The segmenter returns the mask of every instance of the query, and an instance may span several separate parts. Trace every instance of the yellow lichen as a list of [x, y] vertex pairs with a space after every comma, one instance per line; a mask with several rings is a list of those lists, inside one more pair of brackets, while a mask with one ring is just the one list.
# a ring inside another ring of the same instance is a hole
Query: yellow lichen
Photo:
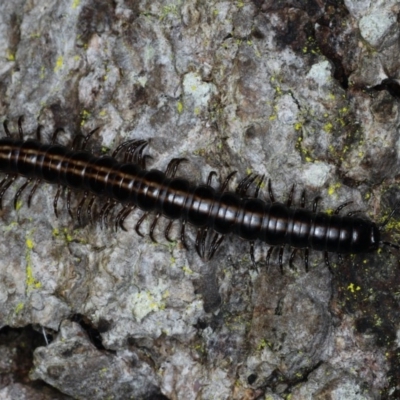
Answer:
[[23, 204], [21, 200], [18, 200], [16, 204], [16, 208], [15, 206], [16, 211], [19, 211], [21, 208]]
[[68, 242], [72, 242], [73, 238], [73, 236], [69, 233], [67, 229], [65, 228], [63, 231], [65, 240]]
[[18, 303], [14, 311], [15, 314], [19, 314], [23, 309], [24, 308], [24, 304], [22, 303]]
[[32, 249], [34, 248], [34, 244], [33, 240], [29, 237], [27, 237], [26, 240], [26, 286], [27, 290], [34, 288], [39, 289], [42, 285], [42, 284], [34, 278], [33, 273], [31, 257]]
[[7, 61], [15, 61], [15, 54], [13, 53], [9, 50], [7, 50], [7, 52], [6, 57]]
[[181, 114], [183, 110], [184, 106], [183, 108], [183, 103], [182, 101], [178, 101], [177, 106], [177, 110], [179, 114]]
[[27, 238], [26, 241], [26, 245], [29, 250], [33, 249], [34, 245], [34, 242], [29, 238]]
[[331, 185], [330, 185], [328, 189], [328, 193], [330, 196], [334, 194], [338, 188], [339, 189], [341, 186], [341, 184], [339, 183], [335, 183]]
[[351, 293], [355, 293], [357, 291], [361, 290], [361, 287], [357, 285], [356, 287], [354, 283], [350, 283], [347, 288]]
[[83, 110], [81, 113], [82, 124], [89, 118], [91, 114], [87, 110]]
[[328, 133], [330, 133], [333, 129], [333, 124], [330, 122], [326, 123], [323, 127], [323, 130]]
[[40, 70], [40, 79], [44, 79], [45, 77], [45, 70], [46, 70], [44, 66], [42, 66]]
[[183, 266], [182, 269], [186, 274], [191, 275], [193, 274], [193, 271], [187, 266]]
[[63, 56], [59, 56], [56, 61], [56, 65], [54, 69], [54, 72], [58, 72], [63, 66]]

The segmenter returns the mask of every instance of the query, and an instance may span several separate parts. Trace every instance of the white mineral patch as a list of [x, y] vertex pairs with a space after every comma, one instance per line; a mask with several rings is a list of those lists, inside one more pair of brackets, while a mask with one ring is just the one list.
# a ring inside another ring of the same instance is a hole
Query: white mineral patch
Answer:
[[277, 114], [280, 122], [284, 124], [293, 125], [296, 121], [297, 116], [298, 108], [292, 97], [289, 95], [283, 95], [279, 100], [277, 104]]
[[195, 107], [203, 107], [207, 105], [212, 94], [215, 90], [215, 86], [211, 83], [203, 82], [201, 78], [198, 74], [190, 72], [191, 73], [186, 74], [184, 78], [183, 85], [185, 94], [191, 97], [193, 101]]
[[371, 3], [371, 1], [367, 0], [345, 0], [344, 2], [347, 8], [352, 15], [356, 18], [358, 18], [364, 15], [369, 10]]
[[396, 15], [389, 9], [382, 9], [384, 10], [375, 11], [372, 13], [361, 18], [359, 24], [360, 32], [362, 36], [370, 45], [374, 47], [378, 47], [382, 43], [385, 38], [395, 26], [397, 24], [396, 19]]
[[332, 67], [329, 61], [322, 61], [318, 63], [313, 65], [309, 71], [307, 75], [307, 77], [313, 79], [320, 86], [330, 83], [332, 79]]
[[149, 290], [142, 290], [131, 296], [131, 301], [132, 311], [135, 316], [139, 321], [152, 312], [156, 312], [161, 310], [165, 308], [165, 303], [164, 299], [169, 296], [167, 290], [168, 286], [164, 284], [160, 284], [153, 287], [151, 291]]
[[331, 179], [332, 175], [332, 166], [322, 162], [315, 162], [304, 165], [303, 172], [304, 173], [303, 178], [304, 182], [306, 185], [318, 188], [318, 187], [322, 187]]

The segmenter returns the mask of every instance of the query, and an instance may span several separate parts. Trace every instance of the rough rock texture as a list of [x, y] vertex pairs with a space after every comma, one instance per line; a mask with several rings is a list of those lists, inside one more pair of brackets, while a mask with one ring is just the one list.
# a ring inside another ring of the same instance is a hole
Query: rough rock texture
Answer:
[[[399, 2], [391, 0], [370, 1], [261, 1], [47, 0], [0, 2], [0, 116], [17, 133], [17, 118], [24, 115], [24, 133], [32, 135], [40, 123], [43, 140], [48, 141], [56, 128], [63, 127], [56, 140], [70, 146], [74, 135], [100, 128], [88, 145], [96, 154], [105, 153], [128, 138], [150, 139], [148, 166], [164, 170], [172, 157], [188, 158], [177, 173], [200, 184], [215, 169], [221, 178], [238, 169], [232, 188], [246, 173], [255, 172], [271, 177], [276, 198], [286, 199], [293, 183], [297, 184], [294, 203], [299, 204], [301, 190], [307, 191], [307, 207], [312, 207], [312, 198], [320, 195], [319, 209], [332, 210], [347, 200], [355, 202], [347, 210], [358, 210], [377, 222], [382, 222], [398, 200], [399, 158]], [[4, 195], [1, 214], [0, 267], [0, 393], [2, 398], [181, 399], [282, 399], [291, 394], [293, 399], [372, 399], [400, 397], [398, 253], [385, 247], [377, 254], [346, 257], [341, 265], [336, 255], [331, 255], [331, 269], [326, 267], [321, 253], [310, 254], [310, 271], [305, 274], [302, 252], [298, 251], [294, 260], [295, 270], [289, 268], [289, 250], [283, 254], [284, 276], [279, 271], [277, 250], [272, 255], [270, 265], [266, 267], [267, 246], [256, 243], [257, 270], [252, 267], [247, 243], [228, 237], [211, 263], [200, 260], [193, 249], [195, 231], [187, 229], [188, 252], [179, 241], [169, 243], [163, 238], [166, 221], [159, 221], [155, 234], [158, 244], [133, 232], [141, 211], [136, 211], [124, 222], [128, 232], [100, 228], [99, 224], [81, 226], [67, 215], [65, 194], [59, 201], [59, 219], [52, 212], [56, 187], [42, 184], [27, 208], [27, 190], [13, 210], [13, 196], [24, 180], [18, 179]], [[34, 365], [17, 372], [8, 333], [32, 325], [46, 340], [30, 344]], [[399, 231], [396, 217], [386, 225], [385, 240], [397, 241]], [[72, 195], [73, 213], [83, 194]], [[141, 232], [148, 232], [152, 217], [142, 223]], [[37, 385], [46, 387], [49, 397], [43, 397]], [[170, 235], [179, 237], [178, 222]]]

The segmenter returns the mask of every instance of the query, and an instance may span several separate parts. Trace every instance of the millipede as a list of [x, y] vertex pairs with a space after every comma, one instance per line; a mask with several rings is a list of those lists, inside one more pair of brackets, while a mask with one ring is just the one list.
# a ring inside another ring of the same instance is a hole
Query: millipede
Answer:
[[[305, 191], [302, 192], [300, 208], [292, 207], [294, 184], [291, 189], [286, 203], [276, 202], [269, 179], [267, 184], [269, 201], [259, 198], [265, 175], [251, 174], [241, 180], [234, 191], [229, 190], [229, 183], [236, 171], [230, 173], [217, 190], [211, 184], [216, 171], [211, 171], [205, 184], [196, 185], [188, 180], [175, 176], [180, 163], [187, 160], [183, 158], [175, 158], [170, 161], [165, 172], [154, 169], [146, 170], [146, 155], [142, 153], [149, 143], [145, 140], [135, 139], [124, 142], [117, 147], [111, 155], [96, 156], [85, 149], [89, 139], [99, 129], [94, 129], [87, 135], [76, 135], [70, 148], [57, 143], [57, 135], [62, 129], [55, 129], [49, 144], [41, 142], [41, 125], [37, 127], [35, 139], [24, 139], [21, 116], [18, 120], [18, 137], [12, 137], [6, 120], [3, 124], [6, 137], [0, 139], [0, 172], [5, 173], [5, 177], [0, 183], [0, 209], [5, 192], [19, 176], [27, 178], [13, 198], [15, 209], [23, 191], [32, 183], [32, 187], [28, 197], [28, 207], [37, 188], [41, 182], [59, 185], [53, 203], [55, 215], [58, 216], [57, 204], [62, 189], [67, 188], [67, 212], [73, 217], [71, 205], [71, 191], [84, 192], [76, 208], [76, 218], [80, 224], [84, 213], [91, 222], [93, 218], [93, 205], [98, 197], [104, 200], [98, 216], [101, 224], [107, 223], [111, 211], [118, 205], [123, 206], [115, 215], [114, 227], [124, 229], [124, 220], [136, 207], [144, 212], [137, 222], [134, 229], [141, 236], [140, 226], [150, 213], [154, 215], [149, 231], [150, 238], [155, 242], [154, 230], [161, 215], [169, 220], [164, 233], [166, 240], [172, 241], [169, 235], [174, 220], [181, 220], [180, 239], [186, 249], [185, 228], [187, 223], [198, 229], [194, 247], [201, 258], [209, 260], [214, 256], [226, 235], [233, 234], [249, 242], [251, 262], [255, 265], [254, 245], [256, 240], [269, 244], [266, 260], [268, 265], [273, 248], [279, 248], [279, 268], [283, 271], [283, 252], [286, 245], [292, 249], [289, 264], [292, 268], [296, 250], [303, 249], [306, 272], [309, 264], [309, 250], [324, 251], [325, 262], [329, 268], [328, 253], [349, 254], [372, 252], [385, 245], [400, 249], [397, 244], [381, 240], [381, 231], [395, 212], [395, 208], [380, 226], [365, 217], [356, 216], [351, 212], [346, 215], [340, 215], [340, 211], [352, 202], [343, 203], [331, 214], [317, 211], [318, 198], [314, 200], [312, 210], [305, 209]], [[252, 184], [255, 188], [254, 194], [248, 194]], [[213, 236], [206, 240], [211, 231]]]

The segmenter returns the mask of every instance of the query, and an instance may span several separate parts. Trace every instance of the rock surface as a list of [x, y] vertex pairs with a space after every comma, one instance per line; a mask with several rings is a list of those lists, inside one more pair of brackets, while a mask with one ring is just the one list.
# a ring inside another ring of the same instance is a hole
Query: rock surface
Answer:
[[[312, 198], [320, 195], [319, 210], [333, 210], [348, 200], [355, 202], [347, 209], [356, 210], [381, 223], [399, 199], [398, 180], [399, 162], [399, 1], [391, 1], [221, 1], [75, 0], [1, 1], [0, 7], [0, 115], [14, 133], [21, 115], [26, 136], [33, 135], [38, 125], [42, 125], [42, 141], [49, 141], [56, 128], [63, 127], [56, 140], [70, 146], [75, 135], [100, 127], [87, 146], [97, 155], [108, 152], [126, 139], [150, 139], [148, 167], [164, 170], [173, 157], [185, 157], [189, 162], [181, 164], [177, 174], [201, 184], [214, 169], [222, 179], [234, 170], [240, 171], [231, 182], [232, 188], [248, 173], [264, 174], [272, 179], [275, 197], [285, 202], [293, 183], [297, 183], [294, 202], [298, 207], [302, 189], [307, 191], [307, 208], [312, 208]], [[310, 271], [305, 273], [302, 251], [294, 258], [295, 270], [289, 268], [290, 251], [284, 251], [282, 276], [278, 264], [278, 251], [273, 252], [269, 267], [265, 266], [268, 246], [256, 243], [257, 270], [251, 264], [247, 243], [233, 237], [227, 238], [211, 262], [202, 261], [194, 251], [195, 231], [187, 228], [188, 252], [178, 240], [170, 244], [164, 238], [165, 221], [160, 221], [155, 232], [158, 244], [135, 234], [134, 227], [142, 212], [134, 211], [125, 222], [127, 232], [101, 228], [99, 224], [79, 223], [66, 212], [66, 195], [59, 197], [59, 219], [53, 213], [54, 186], [42, 184], [27, 208], [28, 189], [13, 210], [13, 196], [24, 180], [20, 177], [3, 196], [0, 275], [0, 366], [2, 399], [43, 398], [34, 385], [41, 381], [51, 393], [49, 398], [226, 399], [283, 399], [291, 393], [293, 399], [361, 399], [400, 398], [400, 387], [397, 333], [399, 329], [398, 266], [399, 252], [384, 247], [379, 254], [346, 257], [341, 265], [336, 255], [330, 255], [331, 269], [326, 268], [322, 254], [315, 252], [310, 255]], [[6, 332], [32, 325], [48, 342], [32, 344], [33, 367], [23, 380], [16, 378], [12, 348]], [[386, 227], [385, 240], [397, 241], [399, 229], [394, 218]], [[71, 196], [74, 214], [82, 194]], [[145, 219], [140, 231], [148, 232], [152, 218]], [[175, 223], [170, 236], [179, 237], [179, 222]]]

